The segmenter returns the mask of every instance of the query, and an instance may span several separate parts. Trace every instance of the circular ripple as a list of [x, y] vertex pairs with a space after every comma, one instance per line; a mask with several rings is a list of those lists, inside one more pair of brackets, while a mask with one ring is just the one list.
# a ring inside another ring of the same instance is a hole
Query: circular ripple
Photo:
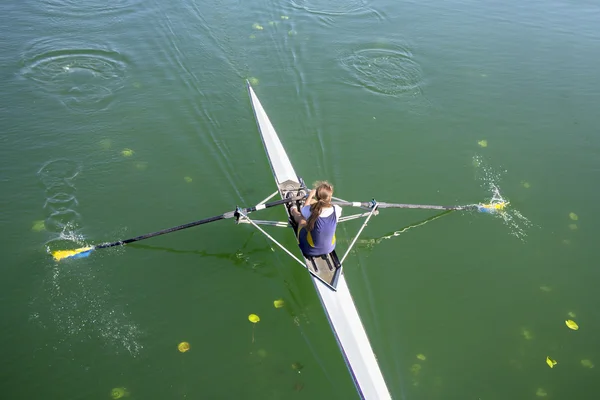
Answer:
[[59, 182], [53, 183], [49, 185], [46, 185], [45, 195], [47, 199], [54, 199], [58, 198], [59, 199], [65, 196], [73, 197], [72, 193], [76, 191], [75, 185], [69, 180], [65, 179], [63, 182]]
[[366, 0], [290, 0], [290, 3], [293, 7], [301, 9], [314, 14], [331, 15], [336, 15], [353, 14], [368, 11], [368, 4]]
[[103, 14], [122, 14], [136, 10], [136, 6], [140, 4], [142, 0], [113, 0], [109, 1], [95, 0], [44, 0], [40, 1], [35, 1], [35, 6], [39, 7], [42, 11], [54, 14], [78, 16], [87, 15], [91, 17]]
[[44, 208], [55, 212], [58, 211], [64, 211], [69, 210], [78, 206], [78, 202], [75, 196], [65, 193], [59, 193], [47, 199]]
[[358, 84], [374, 92], [387, 95], [414, 94], [420, 95], [423, 83], [421, 66], [413, 58], [412, 53], [406, 49], [398, 47], [381, 47], [379, 48], [362, 48], [344, 56], [340, 59], [340, 63], [350, 74]]
[[67, 159], [57, 159], [46, 162], [38, 171], [38, 176], [42, 183], [48, 188], [50, 188], [56, 185], [62, 184], [76, 177], [79, 173], [81, 169], [77, 162]]
[[70, 232], [74, 231], [80, 225], [81, 217], [78, 212], [74, 210], [78, 205], [78, 201], [74, 195], [75, 187], [71, 181], [77, 176], [81, 169], [78, 163], [67, 159], [56, 159], [48, 162], [43, 165], [38, 172], [39, 179], [46, 188], [46, 201], [43, 207], [49, 215], [44, 223], [48, 231], [60, 233], [65, 231]]
[[45, 221], [46, 226], [48, 231], [57, 233], [66, 232], [70, 233], [75, 231], [81, 224], [81, 215], [77, 211], [70, 209], [65, 209], [61, 210], [53, 211], [50, 215]]
[[38, 84], [41, 89], [54, 96], [69, 108], [79, 111], [90, 112], [101, 110], [107, 108], [114, 97], [114, 93], [124, 86], [125, 72], [128, 64], [125, 58], [119, 53], [109, 49], [98, 47], [92, 47], [87, 43], [79, 43], [56, 39], [35, 42], [25, 53], [23, 57], [21, 73], [24, 77]]

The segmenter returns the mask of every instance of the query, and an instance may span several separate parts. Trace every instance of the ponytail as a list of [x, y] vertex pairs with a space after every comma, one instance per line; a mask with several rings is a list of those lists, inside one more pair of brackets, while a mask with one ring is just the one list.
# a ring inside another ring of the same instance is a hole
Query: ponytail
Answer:
[[315, 198], [316, 202], [311, 205], [310, 208], [311, 213], [309, 219], [308, 217], [306, 228], [309, 232], [313, 230], [316, 222], [320, 215], [323, 208], [327, 208], [331, 206], [331, 200], [333, 192], [333, 186], [324, 180], [323, 182], [318, 182], [315, 184], [316, 188], [315, 192]]

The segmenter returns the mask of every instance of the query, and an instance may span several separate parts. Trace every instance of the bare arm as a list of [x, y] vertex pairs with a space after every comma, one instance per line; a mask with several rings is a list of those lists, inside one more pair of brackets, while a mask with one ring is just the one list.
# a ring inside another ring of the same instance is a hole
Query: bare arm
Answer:
[[309, 194], [304, 204], [305, 205], [311, 205], [317, 202], [316, 197], [315, 199], [316, 189], [312, 189]]

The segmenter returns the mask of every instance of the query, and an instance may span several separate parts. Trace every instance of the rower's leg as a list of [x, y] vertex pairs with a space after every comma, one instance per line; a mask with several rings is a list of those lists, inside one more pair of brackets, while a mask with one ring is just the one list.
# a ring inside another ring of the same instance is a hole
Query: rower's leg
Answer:
[[[292, 217], [299, 228], [303, 227], [307, 223], [305, 219], [300, 212], [297, 205], [293, 203], [289, 203], [288, 206], [289, 211]], [[288, 198], [294, 197], [295, 195], [294, 193], [290, 192], [288, 192], [286, 196]]]

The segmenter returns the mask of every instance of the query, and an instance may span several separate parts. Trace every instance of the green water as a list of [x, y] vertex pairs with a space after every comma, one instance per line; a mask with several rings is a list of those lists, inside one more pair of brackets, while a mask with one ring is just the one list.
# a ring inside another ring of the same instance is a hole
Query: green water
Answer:
[[[311, 282], [302, 269], [250, 227], [225, 221], [168, 235], [123, 248], [96, 251], [90, 258], [54, 263], [46, 251], [126, 238], [255, 204], [276, 190], [244, 86], [250, 77], [298, 173], [308, 182], [326, 178], [336, 186], [336, 195], [347, 200], [437, 204], [468, 204], [489, 200], [493, 183], [511, 204], [506, 217], [456, 212], [419, 224], [437, 214], [428, 211], [384, 210], [372, 220], [345, 265], [347, 281], [394, 399], [536, 399], [596, 399], [600, 388], [599, 312], [594, 301], [600, 274], [595, 254], [600, 143], [597, 124], [600, 99], [600, 7], [593, 1], [507, 2], [441, 1], [432, 2], [291, 0], [280, 2], [88, 0], [6, 1], [0, 14], [0, 67], [1, 242], [0, 291], [0, 381], [3, 397], [30, 399], [110, 399], [112, 388], [127, 388], [128, 399], [349, 399], [358, 398]], [[342, 254], [361, 223], [349, 222], [337, 231]], [[287, 230], [268, 230], [292, 250], [295, 242]], [[273, 208], [256, 218], [282, 220], [285, 210]], [[192, 350], [183, 354], [176, 349], [179, 342], [189, 341]], [[568, 330], [565, 319], [574, 319], [581, 329]], [[255, 327], [247, 319], [252, 312], [262, 319]], [[552, 370], [545, 363], [547, 355], [559, 362]], [[275, 309], [275, 299], [283, 299], [286, 307]]]

